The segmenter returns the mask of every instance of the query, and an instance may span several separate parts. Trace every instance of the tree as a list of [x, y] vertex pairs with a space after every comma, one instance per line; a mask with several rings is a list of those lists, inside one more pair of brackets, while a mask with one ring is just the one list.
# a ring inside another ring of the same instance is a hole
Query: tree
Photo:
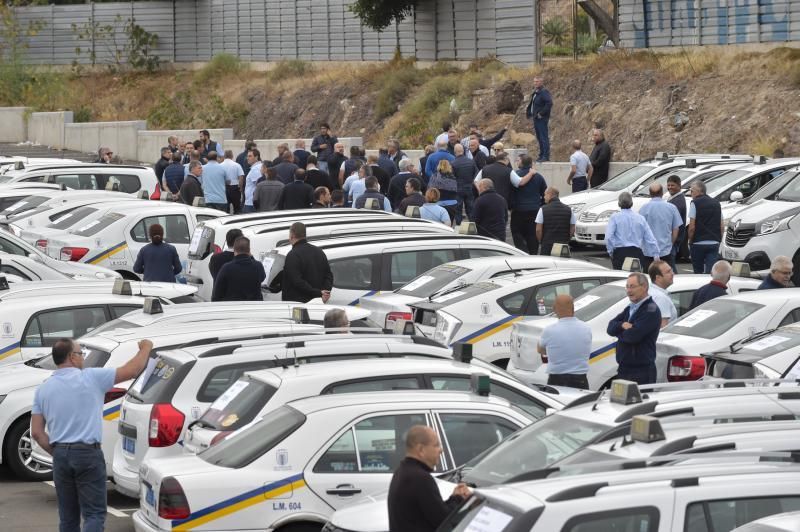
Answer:
[[357, 0], [349, 6], [350, 11], [360, 18], [362, 23], [366, 26], [376, 31], [381, 31], [387, 27], [394, 21], [401, 21], [412, 14], [418, 0]]

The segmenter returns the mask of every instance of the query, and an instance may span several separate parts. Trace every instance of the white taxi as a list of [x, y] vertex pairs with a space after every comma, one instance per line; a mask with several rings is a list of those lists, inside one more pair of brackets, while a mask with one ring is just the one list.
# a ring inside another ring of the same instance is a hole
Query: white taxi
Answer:
[[[625, 289], [625, 281], [617, 281], [598, 287], [575, 299], [575, 317], [591, 327], [592, 337], [588, 377], [590, 389], [598, 389], [608, 385], [617, 373], [616, 352], [616, 339], [606, 334], [607, 324], [629, 304]], [[547, 383], [547, 364], [543, 364], [537, 348], [543, 330], [558, 321], [557, 317], [550, 315], [540, 319], [518, 321], [513, 325], [511, 333], [511, 355], [507, 369], [510, 373], [524, 382], [533, 383]], [[709, 283], [709, 275], [675, 275], [673, 284], [667, 289], [680, 317], [688, 311], [695, 290]], [[729, 292], [733, 294], [755, 290], [759, 284], [757, 280], [738, 277], [732, 277], [728, 283]]]
[[360, 298], [360, 306], [370, 311], [370, 321], [380, 327], [392, 328], [398, 320], [412, 320], [412, 316], [410, 304], [416, 301], [429, 298], [454, 286], [462, 286], [475, 283], [509, 273], [522, 273], [534, 270], [564, 268], [591, 268], [606, 269], [605, 267], [583, 260], [534, 255], [508, 257], [500, 256], [475, 258], [451, 262], [434, 267], [392, 292], [385, 292]]
[[429, 301], [420, 301], [410, 305], [414, 310], [414, 321], [424, 334], [445, 345], [464, 343], [472, 345], [473, 356], [503, 366], [509, 361], [511, 347], [510, 334], [512, 325], [527, 316], [545, 316], [551, 312], [557, 295], [568, 294], [577, 297], [598, 286], [628, 277], [628, 272], [597, 269], [561, 269], [538, 271], [522, 275], [510, 274], [462, 287], [454, 287], [447, 291], [441, 292]]
[[19, 169], [10, 169], [0, 176], [0, 186], [16, 183], [49, 183], [62, 184], [71, 189], [82, 190], [117, 190], [124, 193], [135, 194], [143, 190], [149, 193], [151, 199], [159, 199], [161, 195], [161, 187], [153, 169], [147, 166], [133, 165], [116, 165], [96, 163], [66, 163], [61, 162], [53, 164], [35, 164]]
[[159, 223], [164, 229], [164, 241], [174, 245], [185, 267], [191, 233], [199, 222], [226, 215], [219, 210], [195, 207], [174, 203], [124, 201], [107, 207], [101, 216], [88, 220], [84, 225], [77, 225], [71, 232], [49, 237], [47, 245], [48, 255], [63, 261], [77, 262], [103, 266], [116, 271], [130, 279], [140, 278], [132, 269], [140, 249], [149, 243], [149, 226]]
[[[38, 281], [42, 280], [51, 281], [71, 281], [73, 278], [47, 265], [32, 258], [19, 255], [14, 255], [6, 253], [0, 253], [0, 274], [4, 275], [8, 282]], [[81, 277], [77, 280], [97, 279], [94, 276], [90, 277]]]
[[439, 433], [444, 446], [441, 468], [456, 466], [534, 420], [501, 398], [465, 393], [422, 391], [343, 394], [302, 399], [281, 406], [229, 436], [201, 454], [173, 459], [150, 459], [141, 466], [140, 510], [134, 514], [134, 526], [137, 531], [190, 530], [306, 530], [319, 529], [333, 511], [353, 501], [355, 497], [373, 494], [387, 488], [393, 472], [405, 455], [404, 435], [411, 426], [422, 424], [430, 426]]

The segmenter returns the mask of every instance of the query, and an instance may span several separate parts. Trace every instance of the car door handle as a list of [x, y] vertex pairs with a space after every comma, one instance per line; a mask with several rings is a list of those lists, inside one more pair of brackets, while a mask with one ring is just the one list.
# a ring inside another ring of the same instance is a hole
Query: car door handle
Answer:
[[352, 484], [341, 484], [336, 486], [336, 488], [326, 490], [326, 493], [330, 495], [346, 496], [350, 496], [361, 493], [362, 490], [354, 487]]

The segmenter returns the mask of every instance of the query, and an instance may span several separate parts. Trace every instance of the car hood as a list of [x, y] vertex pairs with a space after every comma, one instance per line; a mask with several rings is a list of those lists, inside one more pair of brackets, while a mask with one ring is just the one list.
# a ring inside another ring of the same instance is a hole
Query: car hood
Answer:
[[730, 222], [734, 223], [738, 222], [752, 224], [758, 223], [768, 218], [792, 211], [798, 209], [798, 204], [794, 202], [775, 201], [767, 200], [762, 200], [743, 209], [731, 218]]
[[44, 382], [52, 373], [52, 370], [41, 369], [29, 366], [22, 362], [20, 362], [4, 366], [0, 370], [0, 395], [4, 395], [20, 389], [37, 386]]

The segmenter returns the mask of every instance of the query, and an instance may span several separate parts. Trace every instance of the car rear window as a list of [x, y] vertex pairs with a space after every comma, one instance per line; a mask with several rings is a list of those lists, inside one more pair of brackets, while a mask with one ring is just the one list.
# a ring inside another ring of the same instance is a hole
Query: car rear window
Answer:
[[49, 197], [33, 196], [29, 196], [20, 200], [6, 208], [0, 213], [0, 215], [11, 216], [33, 209], [50, 199]]
[[625, 287], [609, 285], [602, 285], [577, 298], [574, 303], [575, 313], [575, 317], [584, 322], [591, 320], [626, 297], [626, 292]]
[[454, 289], [445, 291], [441, 294], [433, 299], [433, 303], [445, 303], [448, 305], [462, 301], [499, 288], [502, 286], [489, 281], [485, 281], [462, 287], [454, 287]]
[[75, 232], [75, 234], [81, 236], [92, 236], [98, 233], [120, 219], [124, 218], [124, 214], [114, 213], [108, 213], [99, 218], [80, 227]]
[[65, 213], [63, 212], [59, 213], [53, 218], [51, 218], [51, 222], [47, 227], [58, 229], [65, 229], [73, 226], [73, 225], [95, 213], [99, 209], [92, 207], [80, 207], [82, 208], [72, 209]]
[[157, 355], [150, 359], [144, 371], [134, 382], [128, 390], [128, 396], [136, 401], [144, 404], [167, 403], [171, 401], [176, 390], [194, 365], [195, 361], [183, 363], [168, 357]]
[[291, 407], [284, 405], [268, 413], [264, 417], [252, 424], [242, 428], [227, 437], [217, 444], [200, 453], [198, 457], [211, 464], [231, 468], [240, 468], [246, 466], [265, 454], [304, 424], [306, 418], [302, 413]]
[[397, 290], [398, 294], [408, 295], [423, 298], [427, 297], [437, 292], [449, 284], [471, 271], [469, 268], [447, 264], [436, 267], [415, 278]]
[[248, 377], [244, 377], [233, 384], [220, 396], [216, 399], [198, 421], [198, 425], [220, 431], [222, 430], [231, 431], [236, 430], [251, 422], [273, 396], [277, 390], [274, 386], [259, 380], [255, 380]]
[[[82, 348], [82, 353], [84, 357], [84, 368], [99, 368], [104, 367], [106, 363], [110, 358], [110, 353], [99, 348], [83, 345]], [[52, 357], [52, 353], [44, 357], [39, 359], [34, 363], [34, 367], [41, 369], [53, 370], [57, 369]]]
[[727, 330], [735, 328], [740, 322], [765, 306], [752, 302], [714, 299], [688, 313], [663, 329], [663, 333], [671, 333], [707, 339], [715, 338]]
[[778, 329], [771, 334], [755, 339], [750, 342], [738, 345], [737, 353], [756, 356], [763, 359], [781, 352], [797, 348], [800, 344], [800, 331], [789, 329]]

